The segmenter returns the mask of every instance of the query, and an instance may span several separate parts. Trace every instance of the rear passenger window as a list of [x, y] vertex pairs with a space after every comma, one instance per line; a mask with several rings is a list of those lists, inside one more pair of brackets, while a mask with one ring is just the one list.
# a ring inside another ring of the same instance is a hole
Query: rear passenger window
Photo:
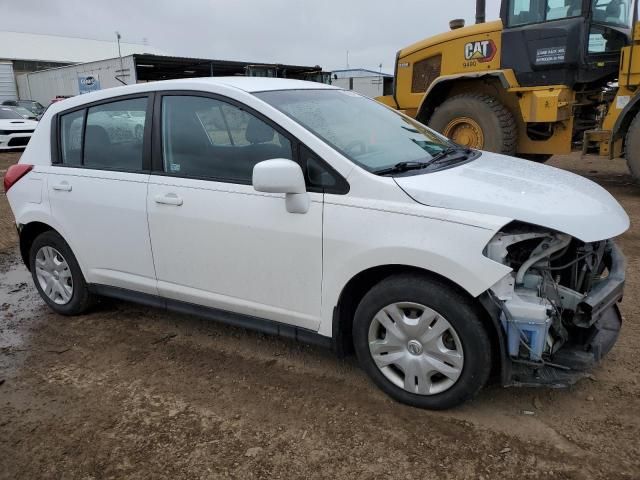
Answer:
[[95, 168], [134, 171], [142, 170], [143, 158], [143, 141], [146, 118], [147, 98], [140, 98], [114, 102], [96, 106], [88, 109], [84, 142], [84, 166]]
[[61, 121], [60, 125], [61, 131], [61, 145], [62, 163], [71, 166], [77, 166], [81, 165], [82, 155], [82, 136], [84, 120], [84, 110], [80, 110], [72, 113], [66, 114], [61, 116]]
[[209, 98], [193, 96], [171, 96], [163, 97], [162, 106], [162, 139], [164, 168], [166, 172], [182, 176], [211, 178], [217, 180], [241, 183], [251, 183], [253, 168], [259, 162], [267, 159], [282, 158], [292, 159], [291, 143], [269, 125], [253, 115], [229, 103]]

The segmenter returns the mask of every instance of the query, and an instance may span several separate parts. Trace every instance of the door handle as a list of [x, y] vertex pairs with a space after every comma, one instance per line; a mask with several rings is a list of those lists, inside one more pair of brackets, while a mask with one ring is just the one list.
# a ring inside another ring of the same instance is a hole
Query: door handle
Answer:
[[180, 206], [183, 204], [182, 198], [177, 195], [173, 193], [169, 193], [164, 195], [156, 195], [154, 199], [156, 203], [169, 205]]
[[52, 186], [53, 190], [60, 191], [64, 191], [68, 192], [72, 191], [72, 186], [66, 182], [63, 182], [59, 184], [56, 184]]

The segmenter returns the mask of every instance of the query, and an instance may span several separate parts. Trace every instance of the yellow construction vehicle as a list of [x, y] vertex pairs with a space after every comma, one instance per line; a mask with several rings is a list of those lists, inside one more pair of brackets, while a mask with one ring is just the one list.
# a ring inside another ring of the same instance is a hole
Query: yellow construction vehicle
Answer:
[[500, 20], [485, 23], [485, 0], [476, 0], [476, 25], [465, 27], [463, 19], [450, 21], [451, 31], [422, 40], [399, 51], [396, 58], [393, 93], [378, 100], [413, 117], [437, 130], [461, 145], [543, 161], [555, 154], [566, 154], [579, 147], [585, 152], [595, 150], [609, 157], [624, 155], [634, 178], [640, 179], [640, 27], [638, 20], [638, 6], [631, 0], [502, 0]]

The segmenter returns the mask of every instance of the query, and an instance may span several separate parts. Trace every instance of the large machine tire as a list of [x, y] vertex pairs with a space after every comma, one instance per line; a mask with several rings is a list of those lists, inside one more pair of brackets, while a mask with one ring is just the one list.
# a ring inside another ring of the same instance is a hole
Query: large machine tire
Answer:
[[495, 98], [489, 95], [479, 94], [461, 94], [449, 98], [436, 109], [429, 122], [430, 127], [442, 133], [463, 146], [509, 155], [514, 155], [516, 151], [517, 139], [517, 127], [515, 119], [511, 112]]
[[640, 112], [633, 120], [630, 125], [626, 135], [625, 146], [625, 155], [628, 167], [634, 180], [640, 183]]

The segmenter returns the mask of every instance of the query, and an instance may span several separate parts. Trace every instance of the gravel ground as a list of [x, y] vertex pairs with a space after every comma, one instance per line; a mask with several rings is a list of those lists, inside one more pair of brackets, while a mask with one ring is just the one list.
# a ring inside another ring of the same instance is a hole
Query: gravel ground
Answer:
[[[640, 306], [638, 302], [640, 259], [640, 188], [633, 185], [622, 162], [572, 157], [554, 158], [551, 163], [589, 177], [606, 187], [627, 209], [635, 226], [619, 240], [628, 259], [627, 295], [622, 305], [624, 324], [619, 342], [592, 377], [567, 390], [488, 387], [472, 402], [449, 412], [422, 411], [394, 403], [372, 385], [357, 367], [354, 357], [338, 361], [331, 352], [190, 317], [114, 301], [104, 301], [92, 314], [66, 319], [50, 312], [34, 291], [30, 277], [18, 259], [12, 222], [4, 195], [0, 195], [0, 342], [0, 478], [205, 478], [224, 477], [261, 478], [440, 478], [559, 478], [563, 479], [640, 478], [640, 351]], [[0, 170], [18, 158], [0, 154]]]

